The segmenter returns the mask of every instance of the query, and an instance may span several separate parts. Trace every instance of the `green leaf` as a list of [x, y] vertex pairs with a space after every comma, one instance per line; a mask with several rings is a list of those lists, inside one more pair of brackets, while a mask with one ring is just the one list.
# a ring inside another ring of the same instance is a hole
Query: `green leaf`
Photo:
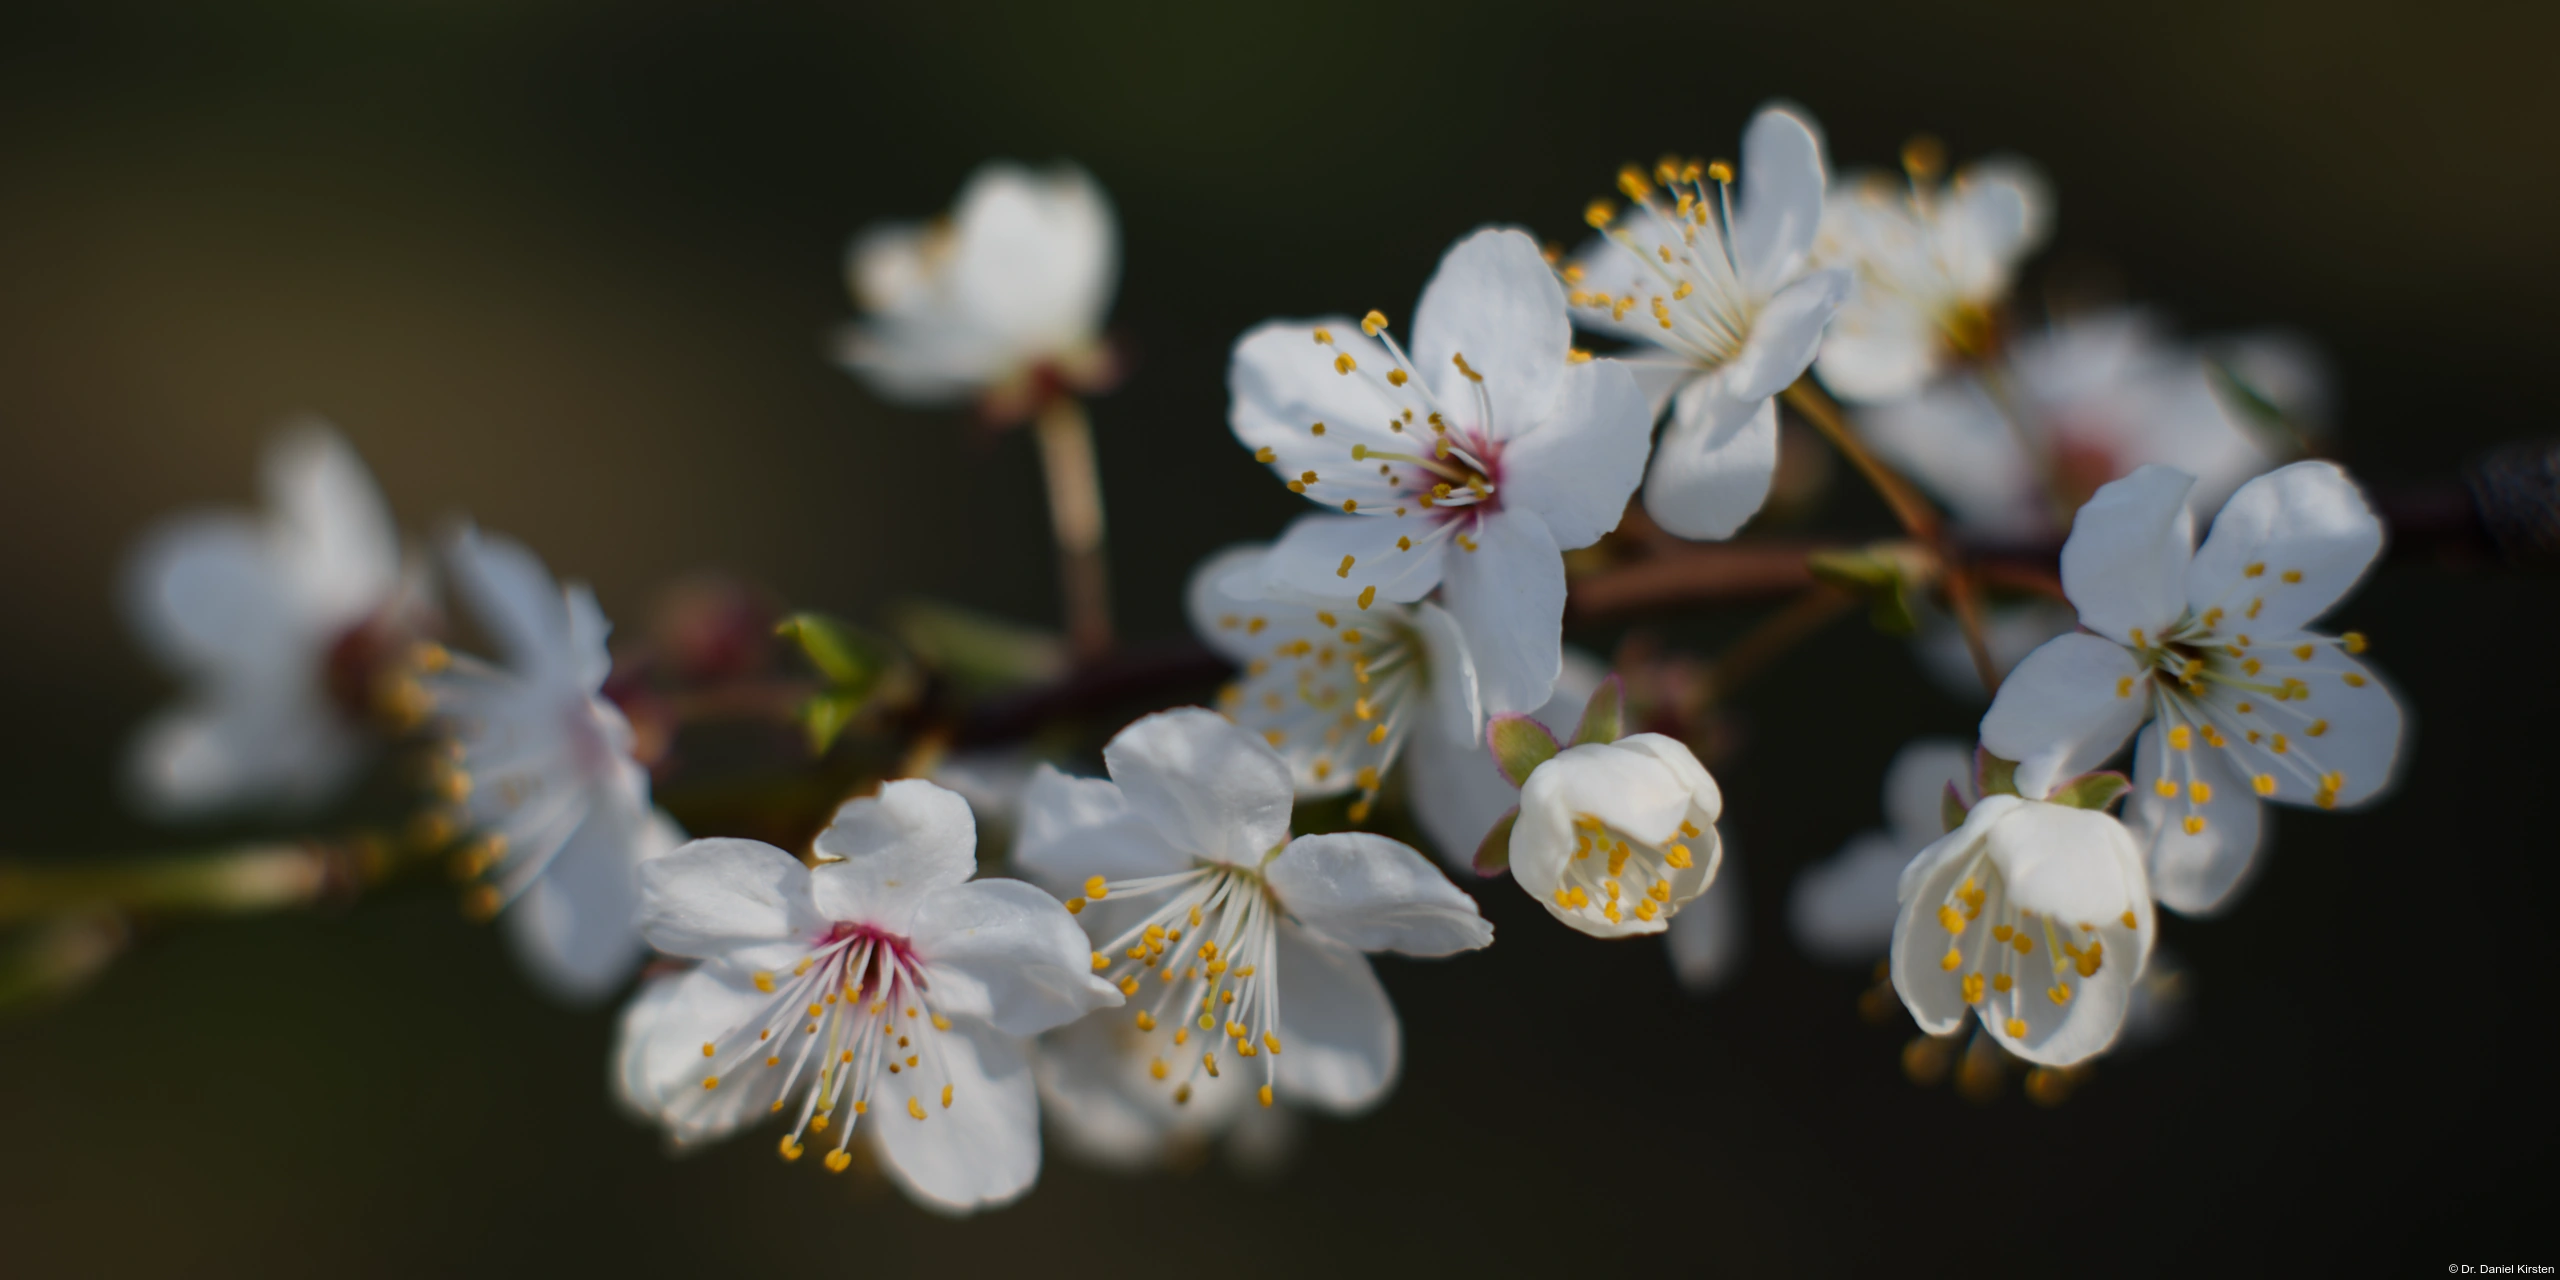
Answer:
[[2018, 763], [1998, 757], [1978, 747], [1976, 762], [1977, 793], [1986, 798], [1995, 795], [2019, 795], [2015, 779]]
[[823, 756], [863, 707], [865, 695], [855, 692], [831, 692], [816, 694], [803, 701], [797, 710], [796, 717], [807, 735], [813, 756]]
[[1612, 743], [1622, 736], [1623, 706], [1623, 684], [1621, 678], [1613, 673], [1603, 680], [1595, 690], [1587, 704], [1571, 743], [1577, 745], [1596, 743]]
[[2047, 802], [2096, 811], [2105, 810], [2130, 789], [2130, 780], [2121, 773], [2105, 771], [2085, 774], [2057, 786], [2046, 798]]
[[1505, 872], [1508, 868], [1510, 839], [1520, 811], [1516, 804], [1498, 819], [1480, 845], [1474, 856], [1473, 865], [1478, 875], [1491, 876]]
[[1557, 754], [1560, 748], [1552, 733], [1542, 724], [1527, 715], [1508, 713], [1495, 716], [1487, 724], [1487, 740], [1497, 767], [1515, 788], [1523, 786], [1532, 772]]
[[839, 620], [818, 613], [804, 612], [785, 617], [775, 634], [793, 641], [834, 691], [867, 693], [894, 657], [885, 643]]
[[980, 691], [1018, 687], [1052, 680], [1065, 673], [1069, 663], [1064, 643], [1054, 634], [944, 604], [920, 601], [903, 604], [894, 613], [894, 626], [901, 640], [918, 659], [963, 688]]
[[1886, 634], [1908, 635], [1917, 629], [1917, 620], [1912, 604], [1913, 592], [1926, 572], [1908, 544], [1880, 543], [1862, 548], [1817, 552], [1807, 556], [1806, 566], [1816, 579], [1853, 593], [1869, 602], [1871, 624]]
[[1944, 831], [1951, 832], [1961, 826], [1969, 812], [1969, 808], [1954, 783], [1950, 780], [1941, 796], [1941, 818]]

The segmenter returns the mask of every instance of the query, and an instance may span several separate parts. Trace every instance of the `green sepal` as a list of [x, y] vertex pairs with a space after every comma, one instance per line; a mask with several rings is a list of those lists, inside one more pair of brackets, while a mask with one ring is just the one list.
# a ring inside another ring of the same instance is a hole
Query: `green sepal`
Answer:
[[885, 643], [842, 621], [811, 611], [789, 615], [776, 627], [776, 634], [793, 642], [823, 678], [832, 692], [867, 693], [891, 663], [893, 656]]
[[1951, 832], [1961, 826], [1969, 813], [1969, 807], [1954, 782], [1950, 781], [1946, 785], [1941, 797], [1941, 818], [1944, 831]]
[[1473, 868], [1480, 875], [1489, 877], [1507, 871], [1510, 854], [1509, 848], [1512, 834], [1520, 809], [1515, 805], [1504, 813], [1494, 824], [1474, 855]]
[[1623, 735], [1623, 681], [1614, 672], [1602, 681], [1590, 697], [1570, 745], [1604, 744], [1616, 742]]
[[1069, 664], [1065, 647], [1056, 635], [937, 602], [913, 601], [896, 608], [893, 620], [897, 635], [918, 660], [965, 689], [976, 691], [1010, 688], [1052, 680], [1064, 674]]
[[2046, 798], [2047, 802], [2094, 811], [2104, 811], [2131, 789], [2130, 780], [2120, 772], [2102, 771], [2082, 775], [2057, 786]]
[[1507, 713], [1494, 716], [1488, 723], [1486, 732], [1487, 742], [1497, 767], [1512, 786], [1521, 788], [1533, 771], [1559, 753], [1561, 748], [1553, 735], [1543, 724], [1524, 714]]
[[813, 695], [803, 701], [796, 710], [795, 717], [806, 733], [813, 756], [824, 756], [836, 739], [860, 712], [866, 699], [864, 694], [855, 692], [827, 692]]
[[1871, 625], [1888, 635], [1910, 635], [1917, 629], [1917, 617], [1912, 603], [1918, 572], [1908, 548], [1901, 544], [1882, 543], [1863, 548], [1817, 552], [1806, 556], [1806, 567], [1816, 579], [1850, 592], [1868, 601]]
[[2015, 779], [2018, 763], [1993, 755], [1986, 749], [1977, 747], [1976, 760], [1976, 788], [1979, 795], [1985, 798], [1995, 795], [2019, 795]]

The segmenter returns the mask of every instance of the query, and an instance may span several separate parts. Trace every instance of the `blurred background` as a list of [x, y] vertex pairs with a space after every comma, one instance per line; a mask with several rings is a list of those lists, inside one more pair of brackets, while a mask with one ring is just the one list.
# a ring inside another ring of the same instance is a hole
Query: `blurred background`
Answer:
[[[165, 694], [117, 618], [113, 575], [133, 536], [170, 508], [250, 501], [259, 444], [289, 414], [323, 413], [355, 443], [412, 530], [463, 511], [525, 540], [627, 620], [678, 574], [720, 569], [855, 618], [918, 592], [1041, 623], [1055, 616], [1047, 527], [1029, 442], [883, 406], [823, 358], [825, 333], [850, 313], [839, 255], [859, 225], [939, 210], [981, 158], [1078, 159], [1116, 199], [1127, 267], [1113, 323], [1137, 362], [1124, 389], [1094, 404], [1123, 628], [1136, 639], [1178, 634], [1181, 578], [1210, 549], [1273, 532], [1299, 508], [1225, 432], [1225, 349], [1259, 318], [1378, 307], [1401, 318], [1446, 243], [1487, 220], [1570, 240], [1621, 161], [1729, 152], [1754, 105], [1784, 95], [1821, 119], [1837, 165], [1889, 164], [1906, 136], [1935, 131], [1958, 160], [2010, 149], [2042, 164], [2060, 193], [2052, 267], [2102, 273], [2195, 333], [2283, 323], [2315, 339], [2338, 370], [2336, 451], [2376, 484], [2442, 477], [2489, 444], [2547, 433], [2559, 263], [2552, 12], [2534, 6], [1851, 4], [1079, 6], [383, 3], [153, 4], [13, 4], [0, 33], [0, 850], [71, 855], [171, 844], [123, 810], [115, 779], [125, 735]], [[2182, 1035], [2110, 1060], [2060, 1109], [1912, 1086], [1897, 1062], [1908, 1029], [1860, 1020], [1866, 973], [1806, 962], [1784, 939], [1788, 878], [1876, 821], [1878, 776], [1905, 737], [1968, 731], [1976, 711], [1932, 691], [1901, 644], [1840, 626], [1758, 682], [1735, 709], [1746, 749], [1720, 770], [1751, 894], [1746, 968], [1715, 997], [1683, 995], [1656, 947], [1569, 935], [1506, 884], [1479, 893], [1503, 943], [1459, 962], [1382, 965], [1407, 1025], [1405, 1082], [1375, 1116], [1313, 1126], [1287, 1173], [1105, 1176], [1053, 1158], [1027, 1202], [974, 1221], [936, 1220], [880, 1186], [779, 1163], [761, 1140], [674, 1162], [604, 1092], [611, 1014], [549, 1007], [440, 890], [152, 937], [75, 1002], [0, 1022], [0, 1271], [49, 1274], [758, 1273], [800, 1262], [884, 1274], [1106, 1274], [1165, 1264], [1248, 1274], [1554, 1271], [1588, 1265], [1765, 1274], [2059, 1265], [2081, 1274], [2156, 1273], [2173, 1263], [2439, 1274], [2447, 1263], [2560, 1262], [2552, 1219], [2554, 848], [2540, 802], [2559, 758], [2550, 581], [2405, 563], [2386, 569], [2348, 610], [2417, 715], [2403, 790], [2355, 818], [2283, 811], [2263, 878], [2226, 919], [2165, 926], [2195, 978]], [[1864, 495], [1841, 492], [1831, 523], [1884, 529]]]

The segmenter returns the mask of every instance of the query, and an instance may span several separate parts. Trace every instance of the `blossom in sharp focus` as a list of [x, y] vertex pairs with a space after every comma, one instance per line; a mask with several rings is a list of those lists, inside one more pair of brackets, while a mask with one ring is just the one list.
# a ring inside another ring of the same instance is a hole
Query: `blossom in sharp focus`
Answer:
[[2003, 686], [1980, 728], [1985, 748], [2019, 762], [2018, 787], [2028, 794], [2106, 759], [2139, 727], [2129, 823], [2148, 838], [2151, 881], [2162, 902], [2181, 912], [2206, 913], [2222, 907], [2239, 886], [2261, 840], [2260, 800], [2334, 808], [2367, 802], [2389, 781], [2399, 748], [2402, 714], [2395, 699], [2354, 655], [2367, 646], [2360, 633], [2326, 636], [2303, 629], [2345, 597], [2380, 552], [2383, 530], [2356, 485], [2334, 463], [2298, 462], [2247, 483], [2225, 504], [2202, 548], [2195, 547], [2189, 498], [2193, 477], [2153, 465], [2105, 487], [2080, 512], [2061, 556], [2062, 581], [2085, 631], [2057, 638], [2032, 654]]
[[833, 1144], [822, 1163], [839, 1173], [852, 1163], [849, 1147], [862, 1123], [886, 1170], [921, 1204], [955, 1214], [1007, 1202], [1027, 1191], [1039, 1172], [1038, 1102], [1023, 1039], [1119, 1002], [1118, 992], [1092, 976], [1086, 937], [1054, 897], [1018, 880], [974, 880], [976, 831], [966, 800], [928, 782], [905, 779], [845, 805], [816, 841], [817, 867], [751, 839], [702, 839], [645, 865], [643, 931], [658, 950], [703, 961], [696, 969], [655, 980], [626, 1014], [620, 1051], [623, 1094], [685, 1145], [719, 1138], [772, 1113], [790, 1116], [780, 1154], [796, 1161], [810, 1141]]
[[1384, 1097], [1399, 1070], [1401, 1029], [1363, 950], [1438, 957], [1488, 945], [1493, 933], [1470, 900], [1416, 850], [1366, 832], [1289, 837], [1293, 789], [1289, 765], [1261, 739], [1201, 708], [1151, 714], [1125, 728], [1104, 749], [1109, 782], [1046, 771], [1032, 783], [1015, 857], [1027, 873], [1065, 892], [1097, 942], [1093, 960], [1136, 1008], [1130, 1025], [1150, 1039], [1149, 1075], [1179, 1107], [1205, 1085], [1236, 1072], [1266, 1108], [1282, 1100], [1344, 1114], [1364, 1109]]
[[1848, 175], [1830, 193], [1812, 255], [1816, 264], [1853, 271], [1857, 282], [1825, 335], [1814, 371], [1834, 394], [1859, 402], [1890, 400], [1913, 393], [1948, 366], [1988, 354], [1998, 337], [1999, 312], [2020, 261], [2039, 246], [2050, 228], [2052, 198], [2040, 174], [2020, 160], [1996, 159], [1970, 166], [1947, 183], [1937, 181], [1934, 164], [1916, 150], [1907, 153], [1907, 183], [1874, 171]]
[[1975, 753], [1969, 745], [1951, 739], [1923, 738], [1906, 743], [1888, 766], [1882, 788], [1886, 828], [1859, 833], [1830, 858], [1799, 873], [1789, 893], [1788, 921], [1798, 946], [1820, 960], [1863, 964], [1886, 952], [1898, 912], [1898, 883], [1915, 856], [1946, 833], [1945, 806], [1950, 786], [1969, 793], [1975, 773]]
[[1193, 630], [1241, 671], [1217, 697], [1220, 713], [1268, 742], [1288, 762], [1299, 796], [1322, 796], [1357, 791], [1352, 820], [1363, 821], [1388, 772], [1411, 744], [1416, 756], [1450, 756], [1474, 747], [1481, 735], [1482, 720], [1472, 657], [1453, 617], [1434, 603], [1377, 603], [1362, 611], [1346, 600], [1325, 600], [1263, 585], [1267, 548], [1249, 545], [1220, 552], [1195, 569], [1186, 595]]
[[1114, 359], [1101, 333], [1119, 270], [1117, 228], [1107, 197], [1090, 176], [1070, 164], [1041, 173], [1011, 163], [989, 162], [970, 176], [951, 215], [928, 222], [878, 224], [856, 237], [848, 253], [846, 274], [866, 317], [844, 330], [837, 358], [884, 397], [921, 406], [975, 400], [989, 420], [1003, 422], [1029, 415], [1053, 394], [1101, 390], [1115, 377]]
[[1716, 875], [1723, 849], [1715, 825], [1722, 808], [1717, 784], [1684, 744], [1663, 735], [1646, 733], [1567, 748], [1536, 767], [1525, 781], [1509, 847], [1509, 868], [1520, 885], [1559, 919], [1584, 933], [1606, 938], [1663, 932], [1679, 909], [1705, 891]]
[[1231, 424], [1237, 437], [1299, 493], [1336, 513], [1301, 517], [1268, 553], [1265, 576], [1271, 589], [1348, 599], [1363, 613], [1377, 601], [1412, 603], [1439, 589], [1472, 654], [1485, 711], [1522, 711], [1545, 703], [1559, 671], [1565, 584], [1561, 552], [1589, 545], [1616, 526], [1643, 470], [1651, 420], [1633, 374], [1615, 362], [1574, 357], [1563, 292], [1532, 240], [1518, 231], [1485, 229], [1458, 242], [1445, 256], [1418, 304], [1410, 349], [1396, 342], [1379, 312], [1359, 321], [1267, 322], [1239, 341], [1230, 366]]
[[[2276, 465], [2291, 448], [2258, 418], [2274, 406], [2316, 400], [2317, 380], [2298, 355], [2271, 339], [2233, 339], [2210, 361], [2196, 350], [2169, 341], [2154, 316], [2125, 309], [2068, 319], [2015, 339], [1991, 366], [1950, 375], [1903, 399], [1860, 407], [1855, 417], [1860, 433], [1879, 455], [1944, 503], [1958, 529], [1974, 540], [2034, 542], [2066, 530], [2072, 513], [2101, 486], [2149, 463], [2171, 465], [2198, 478], [2189, 500], [2196, 518], [2206, 520], [2239, 485]], [[2236, 380], [2245, 372], [2269, 383], [2265, 390]]]
[[561, 589], [533, 553], [514, 541], [463, 527], [451, 534], [444, 557], [453, 584], [499, 652], [502, 665], [456, 654], [427, 683], [434, 706], [452, 740], [454, 760], [437, 785], [462, 806], [463, 825], [476, 833], [461, 857], [466, 874], [488, 877], [469, 901], [478, 912], [506, 909], [508, 933], [535, 979], [560, 997], [573, 1000], [597, 999], [621, 984], [641, 958], [638, 867], [645, 857], [682, 839], [651, 807], [647, 775], [632, 757], [633, 734], [619, 709], [599, 694], [612, 665], [605, 646], [609, 625], [584, 583]]
[[421, 578], [404, 572], [400, 535], [362, 461], [327, 426], [306, 425], [283, 434], [268, 448], [261, 470], [269, 511], [199, 513], [176, 518], [148, 534], [127, 565], [123, 594], [130, 623], [154, 657], [189, 684], [185, 703], [151, 721], [134, 742], [128, 767], [137, 795], [148, 807], [173, 817], [262, 803], [308, 806], [329, 798], [351, 778], [365, 757], [367, 719], [415, 716], [414, 687], [402, 678], [411, 641], [430, 613]]
[[1597, 201], [1585, 216], [1603, 234], [1565, 269], [1575, 321], [1584, 328], [1648, 347], [1624, 358], [1646, 387], [1657, 415], [1668, 402], [1672, 420], [1654, 454], [1645, 492], [1646, 510], [1665, 528], [1686, 538], [1727, 538], [1762, 507], [1777, 466], [1776, 396], [1811, 365], [1831, 317], [1852, 288], [1850, 272], [1810, 266], [1827, 186], [1822, 143], [1809, 119], [1785, 107], [1768, 107], [1757, 113], [1743, 136], [1739, 185], [1729, 165], [1665, 160], [1650, 176], [1631, 166], [1618, 179], [1631, 204], [1624, 212]]
[[1938, 1037], [1954, 1032], [1970, 1010], [2000, 1046], [2030, 1062], [2064, 1067], [2104, 1052], [2116, 1039], [2155, 938], [2155, 921], [2140, 848], [2123, 824], [2104, 812], [1995, 794], [1973, 806], [1963, 823], [1921, 852], [1904, 871], [1899, 887], [1900, 909], [1891, 940], [1891, 981], [1923, 1032]]

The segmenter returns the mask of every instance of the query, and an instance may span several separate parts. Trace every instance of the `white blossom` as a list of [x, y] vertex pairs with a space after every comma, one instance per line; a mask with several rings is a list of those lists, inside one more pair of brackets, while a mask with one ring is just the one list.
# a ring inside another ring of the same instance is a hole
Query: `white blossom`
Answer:
[[1180, 1164], [1217, 1145], [1236, 1172], [1253, 1175], [1275, 1172], [1293, 1154], [1304, 1122], [1294, 1107], [1256, 1105], [1256, 1086], [1244, 1073], [1229, 1071], [1218, 1077], [1194, 1074], [1180, 1103], [1156, 1076], [1154, 1066], [1162, 1050], [1161, 1040], [1120, 1017], [1092, 1016], [1042, 1036], [1036, 1044], [1035, 1069], [1049, 1131], [1063, 1150], [1090, 1164], [1128, 1174]]
[[651, 809], [647, 774], [632, 757], [632, 730], [619, 709], [600, 694], [612, 664], [605, 645], [609, 625], [585, 584], [560, 588], [534, 554], [516, 542], [463, 526], [450, 535], [445, 558], [452, 584], [499, 650], [500, 666], [459, 654], [427, 682], [437, 712], [451, 736], [454, 759], [437, 784], [462, 805], [466, 825], [477, 834], [462, 856], [466, 872], [489, 877], [476, 900], [486, 911], [505, 907], [508, 934], [534, 977], [555, 994], [574, 1001], [601, 998], [626, 979], [644, 952], [638, 928], [640, 862], [682, 840], [671, 822]]
[[1531, 239], [1518, 231], [1486, 228], [1457, 243], [1444, 257], [1418, 305], [1409, 352], [1375, 311], [1361, 321], [1267, 322], [1239, 341], [1230, 368], [1232, 430], [1296, 492], [1332, 510], [1296, 520], [1264, 560], [1268, 588], [1347, 599], [1362, 613], [1378, 601], [1412, 604], [1438, 589], [1471, 654], [1485, 711], [1522, 711], [1545, 703], [1558, 676], [1565, 587], [1561, 552], [1589, 545], [1616, 526], [1642, 473], [1651, 423], [1634, 375], [1616, 362], [1574, 357], [1562, 289]]
[[1715, 825], [1723, 807], [1716, 783], [1685, 745], [1661, 734], [1641, 733], [1610, 742], [1570, 746], [1537, 766], [1525, 781], [1509, 847], [1509, 867], [1515, 880], [1558, 919], [1594, 937], [1618, 937], [1663, 932], [1679, 909], [1708, 889], [1723, 853]]
[[1363, 821], [1388, 772], [1410, 748], [1417, 763], [1473, 750], [1481, 739], [1482, 723], [1473, 661], [1455, 619], [1435, 603], [1377, 603], [1363, 611], [1349, 601], [1309, 597], [1265, 582], [1266, 547], [1245, 545], [1214, 555], [1194, 571], [1186, 598], [1193, 628], [1204, 641], [1240, 668], [1239, 678], [1220, 691], [1217, 708], [1229, 719], [1261, 737], [1289, 763], [1298, 795], [1321, 796], [1357, 791], [1352, 820]]
[[841, 335], [838, 358], [886, 398], [928, 406], [976, 399], [987, 416], [1001, 421], [1022, 416], [1059, 391], [1095, 390], [1113, 377], [1113, 359], [1101, 331], [1119, 277], [1118, 234], [1108, 198], [1088, 174], [1068, 164], [1042, 173], [1004, 162], [989, 162], [970, 176], [951, 215], [925, 223], [884, 223], [857, 236], [847, 254], [847, 278], [867, 316]]
[[[1444, 740], [1418, 744], [1408, 763], [1409, 802], [1416, 822], [1450, 871], [1474, 874], [1474, 860], [1486, 836], [1503, 815], [1519, 803], [1521, 790], [1506, 778], [1484, 743], [1461, 745]], [[1549, 702], [1527, 714], [1561, 741], [1571, 740], [1592, 697], [1609, 673], [1605, 665], [1587, 653], [1569, 648], [1564, 651], [1562, 671]]]
[[1941, 1036], [1954, 1032], [1971, 1011], [2000, 1046], [2034, 1064], [2066, 1067], [2105, 1051], [2117, 1037], [2155, 939], [2156, 927], [2140, 849], [2123, 824], [2103, 812], [1996, 794], [1973, 806], [1964, 823], [1923, 850], [1903, 873], [1890, 954], [1892, 983], [1924, 1033]]
[[654, 980], [625, 1014], [620, 1052], [624, 1099], [665, 1125], [680, 1145], [715, 1140], [770, 1114], [789, 1114], [780, 1154], [797, 1160], [810, 1140], [833, 1143], [822, 1163], [841, 1173], [857, 1130], [865, 1130], [884, 1167], [920, 1204], [954, 1214], [1008, 1202], [1028, 1190], [1039, 1170], [1038, 1102], [1023, 1039], [1120, 1001], [1117, 991], [1092, 976], [1084, 934], [1053, 897], [1017, 880], [974, 880], [976, 830], [966, 801], [926, 781], [888, 782], [878, 797], [848, 802], [817, 840], [815, 869], [774, 847], [744, 839], [701, 839], [645, 865], [643, 930], [658, 950], [703, 961], [692, 970]]
[[2050, 641], [2019, 665], [1982, 722], [1982, 743], [1997, 755], [2019, 761], [2018, 788], [2029, 795], [2112, 756], [2139, 727], [2129, 823], [2148, 838], [2151, 880], [2163, 903], [2185, 913], [2208, 913], [2224, 905], [2242, 883], [2261, 838], [2260, 801], [2350, 808], [2374, 798], [2390, 779], [2400, 746], [2401, 712], [2396, 700], [2354, 655], [2367, 646], [2360, 633], [2328, 636], [2304, 629], [2344, 598], [2381, 551], [2383, 529], [2353, 481], [2331, 462], [2299, 462], [2248, 482], [2224, 505], [2201, 549], [2194, 546], [2190, 475], [2151, 465], [2105, 487], [2080, 511], [2062, 554], [2062, 579], [2084, 631]]
[[1620, 173], [1621, 188], [1633, 203], [1623, 214], [1600, 202], [1587, 215], [1604, 236], [1579, 254], [1565, 272], [1578, 325], [1643, 346], [1623, 359], [1637, 371], [1657, 416], [1667, 403], [1672, 417], [1653, 458], [1645, 493], [1647, 511], [1666, 529], [1689, 538], [1727, 538], [1761, 508], [1778, 461], [1775, 397], [1811, 365], [1833, 313], [1851, 290], [1849, 271], [1814, 268], [1810, 258], [1822, 217], [1827, 182], [1822, 143], [1811, 121], [1792, 109], [1769, 106], [1754, 116], [1742, 139], [1740, 183], [1726, 164], [1664, 163], [1650, 177], [1632, 167]]
[[1261, 739], [1201, 708], [1148, 715], [1122, 730], [1104, 749], [1109, 782], [1044, 771], [1029, 789], [1015, 860], [1026, 872], [1072, 897], [1098, 947], [1094, 959], [1137, 1009], [1130, 1025], [1149, 1039], [1148, 1076], [1180, 1107], [1203, 1085], [1235, 1073], [1265, 1108], [1283, 1100], [1346, 1115], [1374, 1105], [1390, 1088], [1401, 1064], [1400, 1028], [1363, 950], [1437, 957], [1488, 945], [1493, 932], [1472, 903], [1417, 851], [1366, 832], [1289, 837], [1294, 792], [1289, 765]]
[[267, 449], [262, 468], [266, 513], [204, 512], [174, 518], [148, 534], [128, 563], [123, 592], [128, 618], [147, 650], [188, 686], [182, 705], [151, 720], [134, 743], [128, 765], [135, 793], [146, 806], [167, 816], [193, 816], [262, 803], [308, 808], [335, 795], [366, 759], [365, 718], [384, 710], [412, 710], [383, 703], [409, 690], [396, 678], [412, 638], [431, 612], [421, 574], [404, 571], [400, 534], [361, 459], [325, 425], [308, 424], [284, 433]]
[[2019, 262], [2041, 244], [2051, 224], [2051, 193], [2040, 174], [2020, 160], [1996, 159], [1968, 167], [1945, 184], [1916, 169], [1905, 184], [1877, 171], [1845, 175], [1829, 194], [1812, 258], [1820, 265], [1851, 270], [1857, 281], [1826, 334], [1814, 371], [1834, 394], [1858, 402], [1888, 401], [1913, 393], [1949, 366], [1985, 353], [1997, 337], [1998, 319]]

